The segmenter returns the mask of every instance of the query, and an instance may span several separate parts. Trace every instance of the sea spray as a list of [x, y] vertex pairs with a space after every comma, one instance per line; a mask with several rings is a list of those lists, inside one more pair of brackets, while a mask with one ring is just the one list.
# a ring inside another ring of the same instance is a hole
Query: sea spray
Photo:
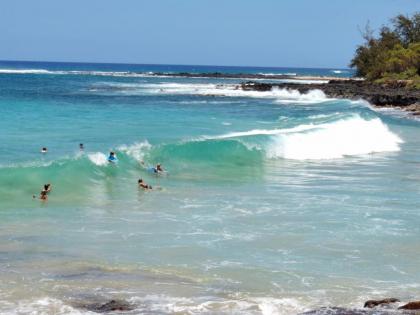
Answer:
[[367, 120], [357, 117], [336, 121], [332, 123], [320, 124], [302, 132], [287, 134], [279, 134], [272, 137], [272, 143], [267, 150], [268, 156], [272, 158], [281, 158], [302, 160], [309, 159], [330, 159], [343, 158], [347, 156], [352, 156], [383, 152], [393, 152], [401, 150], [399, 145], [404, 141], [396, 135], [378, 118]]

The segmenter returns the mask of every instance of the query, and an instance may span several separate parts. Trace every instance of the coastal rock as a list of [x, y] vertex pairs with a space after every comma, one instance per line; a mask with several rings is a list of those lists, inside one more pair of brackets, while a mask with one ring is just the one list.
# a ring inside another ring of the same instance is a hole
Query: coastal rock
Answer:
[[105, 303], [97, 303], [80, 305], [79, 308], [83, 308], [89, 311], [91, 311], [99, 313], [105, 313], [119, 311], [130, 311], [134, 309], [133, 305], [125, 301], [121, 300], [111, 300]]
[[385, 298], [387, 299], [377, 300], [369, 300], [365, 302], [364, 307], [367, 308], [371, 308], [375, 307], [379, 305], [384, 305], [399, 302], [401, 301], [395, 298]]
[[311, 90], [320, 90], [324, 92], [327, 97], [352, 99], [354, 100], [363, 99], [376, 106], [383, 107], [394, 107], [406, 110], [420, 115], [420, 90], [408, 88], [402, 85], [398, 85], [375, 84], [359, 80], [331, 80], [327, 83], [313, 83], [309, 84], [293, 83], [265, 83], [249, 81], [242, 83], [239, 87], [245, 91], [269, 91], [275, 88], [281, 89], [296, 90], [302, 93], [307, 93]]
[[[311, 90], [318, 89], [323, 91], [327, 97], [351, 99], [355, 100], [362, 99], [367, 101], [371, 104], [380, 107], [389, 107], [401, 109], [411, 112], [414, 115], [420, 115], [420, 90], [411, 88], [406, 84], [409, 82], [402, 80], [392, 81], [381, 84], [370, 83], [364, 80], [323, 76], [319, 77], [315, 77], [299, 76], [288, 74], [238, 73], [223, 73], [219, 72], [203, 73], [190, 73], [186, 72], [174, 73], [170, 73], [157, 72], [148, 75], [157, 76], [182, 77], [191, 78], [225, 78], [250, 80], [259, 79], [271, 80], [286, 79], [292, 79], [296, 81], [303, 80], [314, 80], [318, 83], [265, 83], [249, 81], [241, 84], [236, 88], [248, 91], [269, 91], [274, 87], [282, 89], [298, 90], [301, 93], [306, 93]], [[323, 81], [326, 83], [320, 83], [317, 81]]]
[[420, 310], [420, 301], [413, 301], [415, 302], [410, 302], [398, 308], [398, 309], [407, 310]]
[[326, 308], [322, 308], [303, 313], [299, 314], [300, 315], [390, 315], [403, 314], [395, 311], [381, 310], [370, 310], [352, 309], [337, 307], [324, 307]]

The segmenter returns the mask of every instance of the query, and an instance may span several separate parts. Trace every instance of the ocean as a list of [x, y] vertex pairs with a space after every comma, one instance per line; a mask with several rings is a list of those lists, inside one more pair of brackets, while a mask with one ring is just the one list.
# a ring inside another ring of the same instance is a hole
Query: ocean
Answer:
[[[236, 90], [239, 79], [169, 77], [152, 73], [181, 72], [210, 72], [340, 76], [352, 76], [352, 71], [343, 69], [258, 68], [195, 66], [0, 62], [0, 115], [2, 123], [0, 135], [0, 314], [94, 314], [80, 308], [79, 304], [120, 299], [130, 302], [136, 308], [126, 314], [295, 314], [325, 306], [361, 307], [365, 300], [392, 296], [407, 300], [420, 297], [420, 196], [420, 122], [398, 111], [374, 109], [364, 101], [329, 99], [318, 89], [302, 95], [296, 91], [276, 90], [265, 92]], [[37, 198], [45, 183], [51, 183], [52, 189], [46, 202]], [[149, 170], [159, 162], [167, 172], [157, 175]], [[139, 188], [136, 181], [141, 178], [154, 189], [146, 191]], [[106, 160], [110, 151], [115, 151], [119, 162], [113, 165]], [[39, 153], [42, 147], [48, 147], [48, 154]]]

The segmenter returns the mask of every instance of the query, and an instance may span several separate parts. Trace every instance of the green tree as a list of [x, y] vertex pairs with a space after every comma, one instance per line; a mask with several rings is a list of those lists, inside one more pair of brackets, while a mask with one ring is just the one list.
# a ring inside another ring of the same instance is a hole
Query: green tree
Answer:
[[413, 81], [415, 86], [420, 86], [420, 13], [416, 13], [411, 17], [400, 15], [392, 19], [392, 28], [385, 26], [381, 28], [378, 37], [373, 36], [372, 30], [367, 26], [363, 34], [364, 43], [357, 48], [354, 57], [351, 62], [350, 66], [356, 69], [356, 75], [364, 77], [368, 80], [382, 82], [386, 80], [408, 80]]
[[399, 15], [393, 19], [392, 19], [394, 26], [395, 33], [398, 35], [402, 42], [406, 47], [411, 43], [420, 42], [420, 12], [414, 14], [411, 18], [403, 15]]

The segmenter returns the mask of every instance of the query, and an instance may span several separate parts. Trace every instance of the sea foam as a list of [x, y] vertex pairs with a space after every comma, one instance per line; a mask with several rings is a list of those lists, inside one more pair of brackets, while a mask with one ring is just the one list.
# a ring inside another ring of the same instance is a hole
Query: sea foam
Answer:
[[201, 140], [224, 139], [263, 136], [269, 136], [271, 139], [265, 148], [268, 158], [279, 158], [303, 160], [310, 159], [333, 159], [374, 153], [399, 151], [403, 140], [395, 134], [378, 118], [368, 120], [356, 115], [349, 118], [337, 120], [333, 122], [320, 124], [303, 124], [291, 128], [279, 129], [255, 129], [247, 131], [233, 132], [217, 136], [210, 136], [202, 137]]
[[399, 151], [403, 140], [395, 134], [378, 118], [367, 120], [355, 115], [354, 117], [324, 124], [307, 126], [301, 126], [304, 130], [300, 132], [283, 134], [278, 134], [272, 137], [272, 142], [267, 151], [268, 156], [272, 158], [281, 158], [302, 160], [309, 159], [335, 159], [350, 156], [364, 155], [372, 153]]
[[89, 160], [93, 163], [98, 166], [103, 166], [108, 164], [107, 158], [105, 154], [100, 152], [95, 152], [97, 153], [89, 153], [88, 156]]
[[43, 69], [0, 69], [0, 74], [49, 74], [53, 73], [53, 72]]
[[274, 88], [269, 91], [255, 91], [243, 90], [234, 84], [222, 84], [224, 85], [199, 83], [193, 84], [175, 83], [168, 82], [156, 84], [145, 84], [107, 83], [91, 91], [110, 92], [127, 95], [156, 94], [179, 95], [198, 95], [205, 96], [236, 97], [241, 97], [265, 99], [271, 99], [281, 103], [300, 103], [307, 104], [323, 102], [329, 100], [322, 91], [317, 89], [311, 90], [306, 93], [301, 93], [296, 90]]

